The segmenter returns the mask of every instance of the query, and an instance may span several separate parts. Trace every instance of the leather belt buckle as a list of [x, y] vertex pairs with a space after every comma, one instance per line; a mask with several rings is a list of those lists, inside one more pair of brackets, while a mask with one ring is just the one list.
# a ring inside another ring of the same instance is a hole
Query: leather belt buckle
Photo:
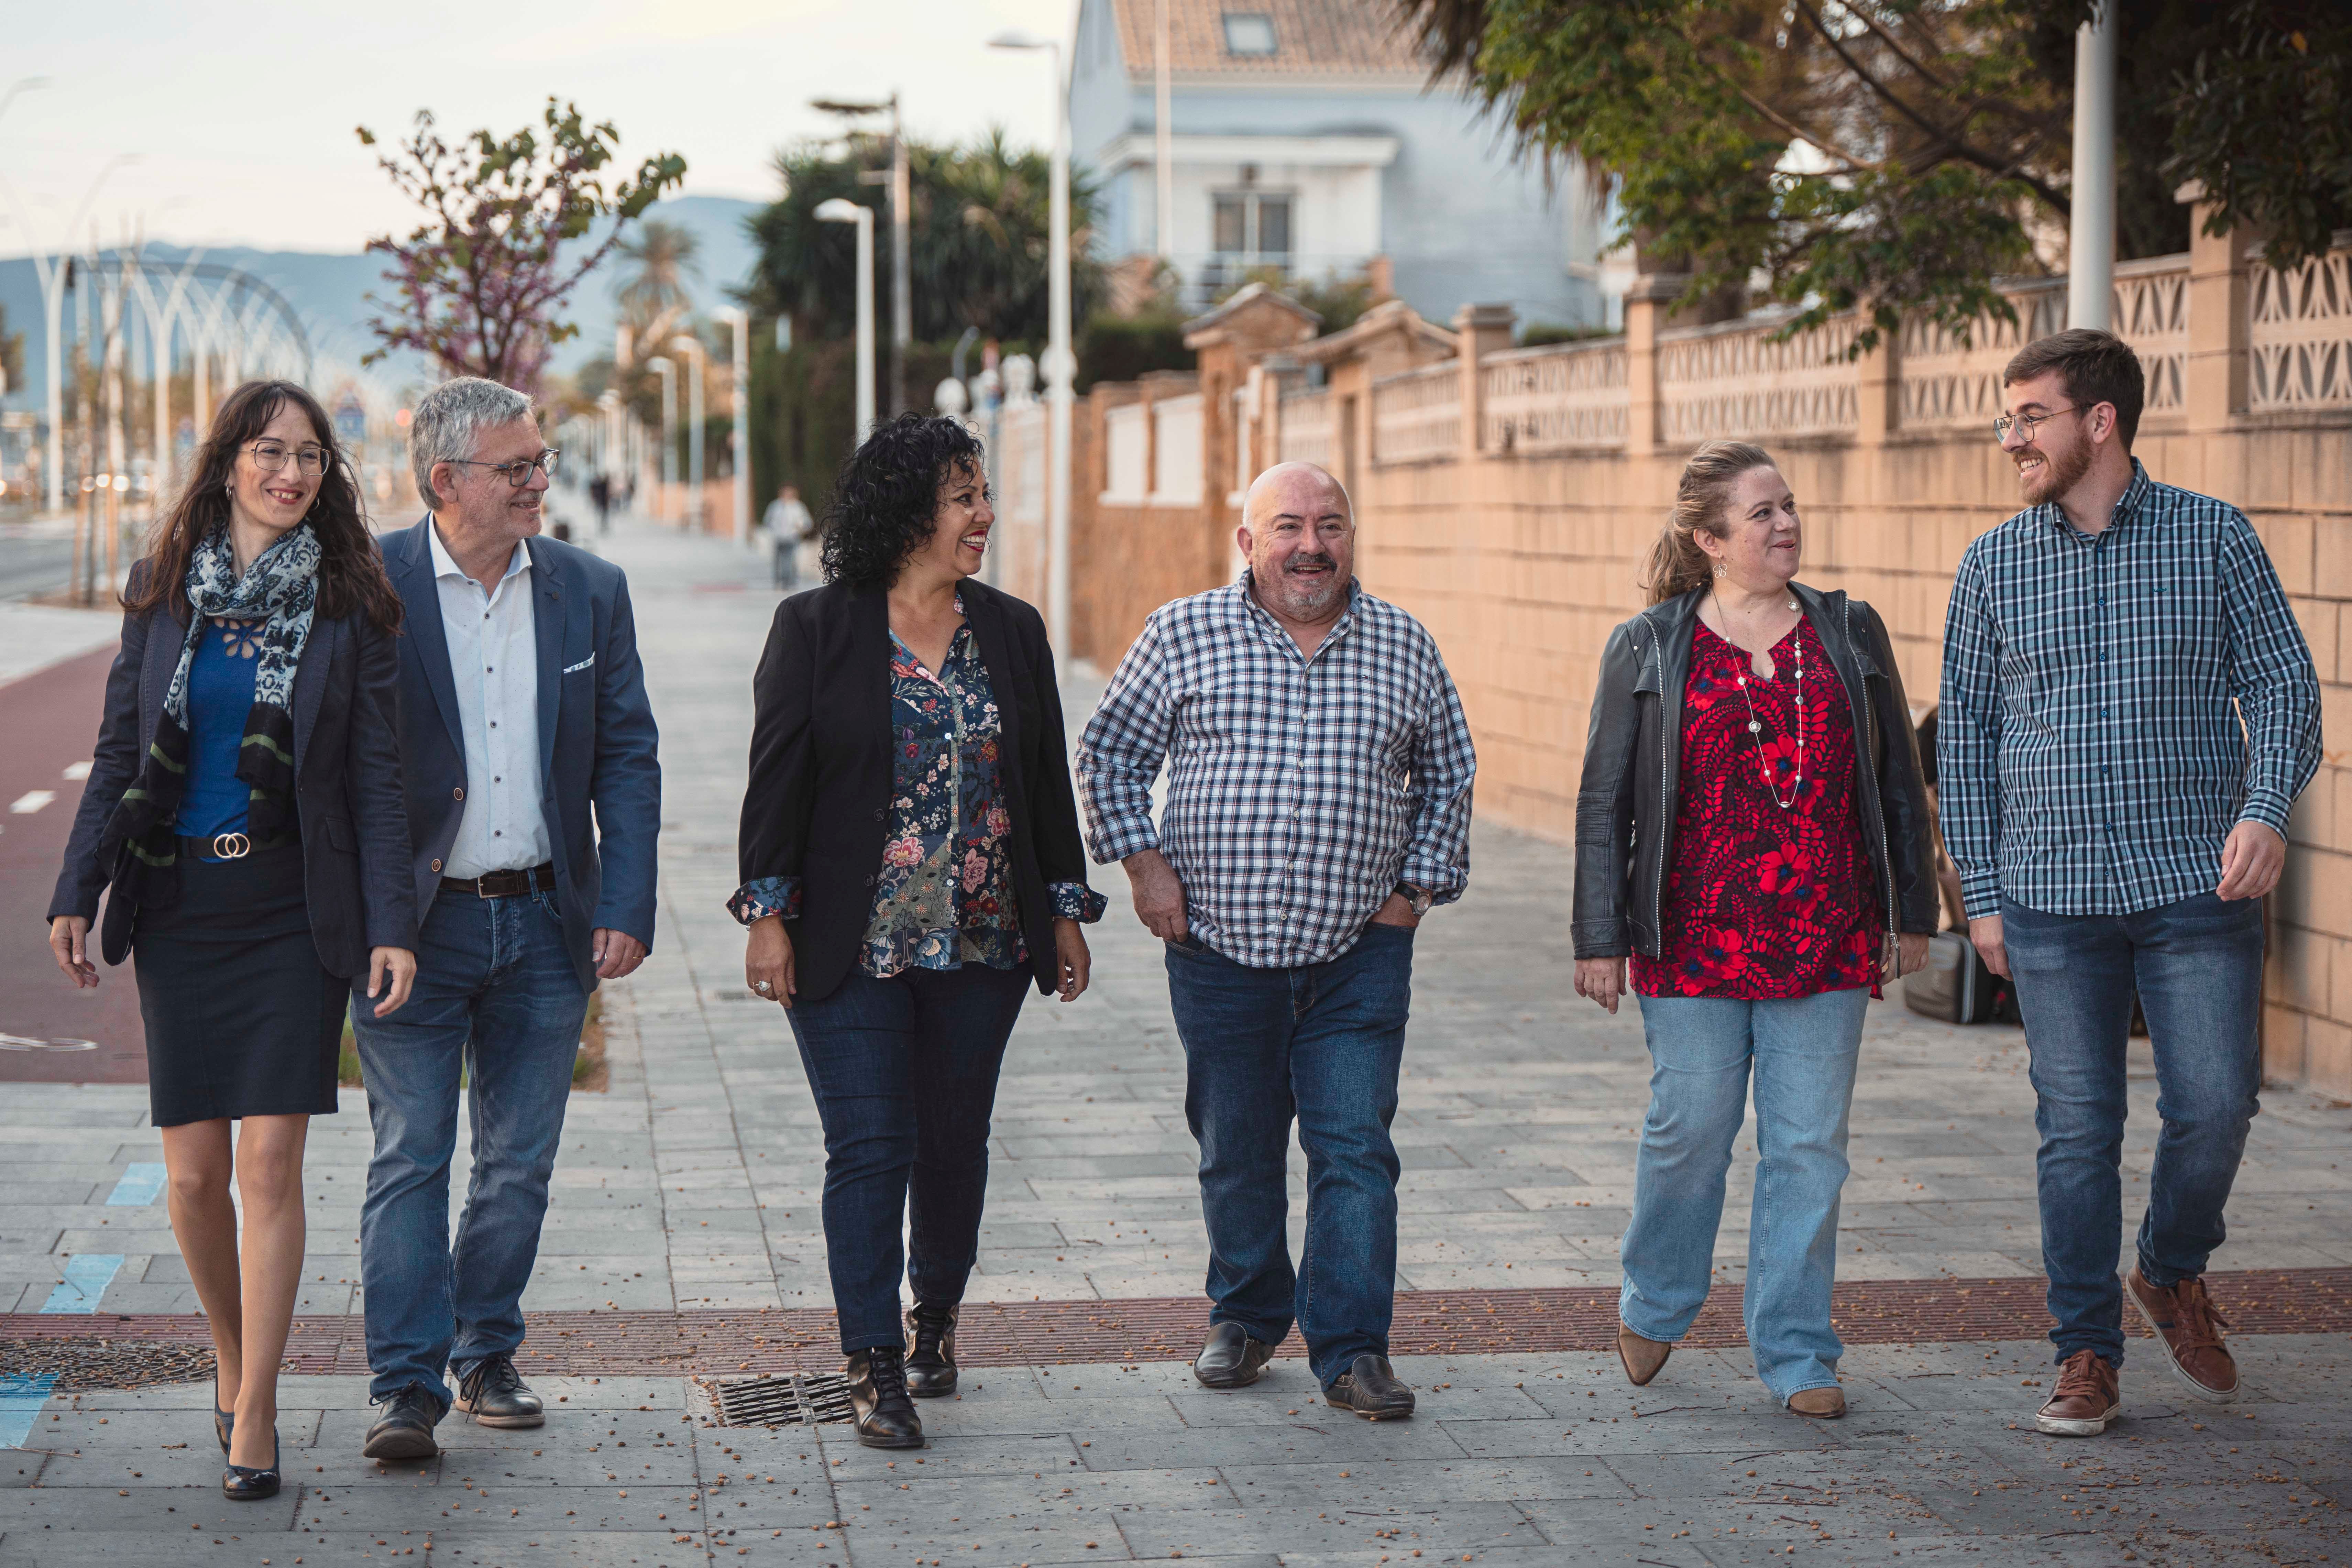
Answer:
[[250, 853], [252, 847], [250, 837], [243, 832], [228, 832], [215, 835], [212, 841], [213, 853], [217, 859], [229, 860], [245, 858]]

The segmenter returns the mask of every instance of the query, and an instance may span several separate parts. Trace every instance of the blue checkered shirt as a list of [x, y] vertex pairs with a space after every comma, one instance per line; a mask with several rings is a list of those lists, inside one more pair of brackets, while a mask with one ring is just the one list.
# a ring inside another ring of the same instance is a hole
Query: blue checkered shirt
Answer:
[[[1246, 574], [1234, 584], [1172, 602], [1154, 612], [1124, 658], [1083, 734], [1076, 770], [1093, 858], [1104, 864], [1158, 847], [1186, 888], [1188, 924], [1203, 942], [1247, 967], [1291, 967], [1324, 962], [1348, 952], [1400, 880], [1432, 890], [1440, 903], [1456, 900], [1465, 885], [1475, 752], [1458, 699], [1433, 639], [1411, 616], [1350, 584], [1350, 603], [1310, 659], [1255, 598]], [[1166, 805], [1155, 829], [1149, 796], [1164, 762], [1169, 782]]]
[[1958, 568], [1946, 626], [1938, 737], [1940, 818], [1970, 919], [1998, 913], [2000, 896], [2037, 911], [2071, 915], [2130, 913], [2211, 891], [2220, 879], [2222, 842], [2238, 821], [2260, 821], [2285, 836], [2292, 803], [2314, 775], [2320, 757], [2319, 689], [2312, 658], [2267, 553], [2243, 513], [2222, 501], [2152, 481], [2135, 459], [2133, 481], [2097, 536], [2074, 529], [2055, 503], [2031, 508], [1973, 541]]

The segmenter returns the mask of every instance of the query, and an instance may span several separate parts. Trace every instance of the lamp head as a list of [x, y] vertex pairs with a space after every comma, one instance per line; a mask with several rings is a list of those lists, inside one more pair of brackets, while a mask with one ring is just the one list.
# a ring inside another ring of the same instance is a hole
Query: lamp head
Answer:
[[819, 204], [813, 214], [820, 221], [842, 223], [854, 223], [861, 221], [869, 210], [843, 197], [835, 197]]
[[1027, 50], [1052, 47], [1052, 41], [1034, 33], [1021, 29], [1011, 29], [998, 34], [988, 40], [988, 47], [993, 48]]

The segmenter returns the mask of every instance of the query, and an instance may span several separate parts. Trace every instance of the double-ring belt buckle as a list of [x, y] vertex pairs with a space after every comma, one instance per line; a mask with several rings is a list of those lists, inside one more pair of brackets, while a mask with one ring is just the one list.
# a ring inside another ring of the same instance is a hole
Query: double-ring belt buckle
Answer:
[[215, 835], [212, 842], [213, 853], [216, 859], [229, 860], [244, 858], [250, 853], [252, 846], [248, 836], [240, 832], [228, 832]]

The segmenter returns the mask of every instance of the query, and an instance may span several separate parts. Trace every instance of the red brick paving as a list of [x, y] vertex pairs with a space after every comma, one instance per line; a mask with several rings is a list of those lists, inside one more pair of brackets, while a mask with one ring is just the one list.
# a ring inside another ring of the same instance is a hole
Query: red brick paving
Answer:
[[[531, 1312], [521, 1369], [541, 1375], [677, 1375], [789, 1371], [829, 1364], [837, 1352], [834, 1314], [828, 1310]], [[1092, 1363], [1190, 1359], [1206, 1330], [1206, 1303], [1197, 1299], [968, 1303], [958, 1331], [959, 1361], [969, 1365]], [[1599, 1352], [1614, 1345], [1616, 1290], [1580, 1288], [1517, 1290], [1406, 1292], [1399, 1297], [1391, 1348], [1397, 1354]], [[1837, 1287], [1833, 1314], [1848, 1344], [2041, 1339], [2049, 1328], [2040, 1278], [1856, 1281]], [[2352, 1332], [2352, 1268], [2212, 1273], [2206, 1278], [2237, 1334]], [[0, 1341], [58, 1338], [179, 1342], [208, 1337], [200, 1315], [73, 1317], [0, 1314]], [[365, 1374], [363, 1321], [357, 1316], [297, 1318], [286, 1354], [294, 1372], [321, 1374]], [[1703, 1347], [1743, 1344], [1738, 1291], [1717, 1291], [1685, 1342]], [[1304, 1353], [1295, 1334], [1279, 1353]]]

